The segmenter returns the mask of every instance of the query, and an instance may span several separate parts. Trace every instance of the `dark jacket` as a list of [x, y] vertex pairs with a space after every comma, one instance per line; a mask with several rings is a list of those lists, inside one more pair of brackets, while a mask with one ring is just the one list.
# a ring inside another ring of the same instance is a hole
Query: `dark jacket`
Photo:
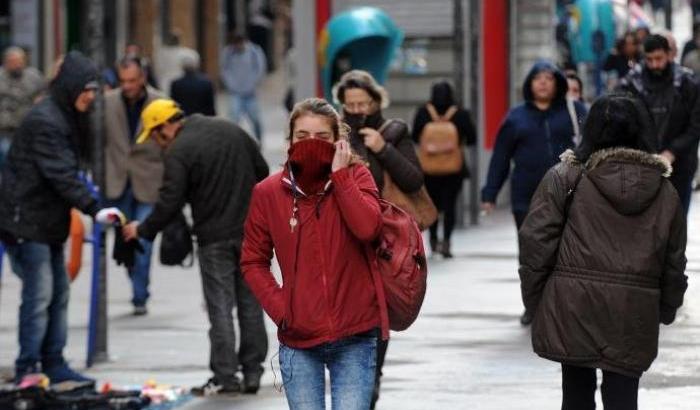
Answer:
[[382, 135], [387, 143], [380, 152], [375, 154], [365, 146], [362, 136], [355, 132], [350, 133], [350, 143], [355, 152], [368, 162], [370, 171], [379, 190], [381, 193], [384, 186], [384, 170], [388, 173], [393, 181], [402, 192], [408, 193], [417, 192], [423, 186], [424, 180], [423, 175], [407, 125], [404, 121], [395, 119], [386, 120], [380, 116], [366, 126], [378, 130], [388, 121], [383, 130]]
[[698, 164], [698, 142], [700, 138], [700, 102], [698, 84], [691, 70], [671, 62], [671, 69], [662, 83], [654, 82], [646, 69], [642, 65], [638, 65], [620, 82], [620, 88], [637, 96], [644, 102], [653, 122], [659, 146], [659, 151], [670, 150], [676, 158], [673, 164], [673, 175], [682, 175], [689, 178], [694, 174]]
[[170, 95], [172, 99], [176, 101], [187, 115], [195, 114], [197, 113], [210, 116], [216, 115], [215, 108], [215, 100], [213, 83], [202, 73], [190, 71], [186, 71], [184, 76], [176, 80], [171, 84]]
[[[542, 62], [535, 64], [523, 83], [523, 94], [525, 102], [510, 110], [499, 129], [491, 159], [486, 183], [482, 190], [482, 202], [495, 202], [499, 192], [509, 175], [512, 161], [515, 165], [511, 177], [511, 204], [514, 212], [527, 212], [530, 201], [539, 183], [549, 168], [559, 162], [559, 155], [574, 145], [573, 139], [574, 133], [571, 117], [567, 109], [565, 97], [568, 87], [566, 79], [562, 73], [549, 63]], [[531, 84], [536, 74], [545, 70], [554, 72], [556, 80], [556, 97], [547, 111], [541, 111], [534, 105]], [[576, 113], [580, 123], [585, 115], [585, 109], [582, 104], [575, 102]]]
[[253, 187], [268, 175], [269, 169], [256, 144], [243, 130], [228, 120], [195, 114], [187, 117], [175, 140], [165, 153], [165, 175], [153, 213], [138, 227], [138, 236], [151, 240], [179, 213], [186, 202], [192, 206], [193, 230], [200, 246], [229, 239], [242, 240], [243, 227]]
[[533, 198], [529, 213], [520, 231], [520, 275], [523, 300], [527, 309], [535, 312], [532, 328], [533, 350], [540, 356], [567, 364], [605, 369], [637, 378], [649, 367], [657, 354], [659, 323], [670, 324], [682, 303], [687, 284], [685, 269], [686, 232], [684, 211], [673, 187], [666, 177], [671, 172], [668, 163], [657, 156], [630, 149], [618, 148], [596, 151], [585, 165], [585, 173], [570, 151], [562, 156], [563, 161], [547, 173]]
[[[377, 189], [371, 175], [363, 165], [355, 165], [332, 173], [330, 186], [321, 197], [300, 197], [298, 201], [298, 225], [292, 233], [288, 222], [294, 206], [291, 184], [285, 171], [272, 175], [255, 187], [249, 214], [246, 221], [241, 266], [246, 281], [266, 312], [278, 326], [278, 337], [283, 344], [302, 349], [338, 340], [382, 326], [384, 338], [388, 335], [388, 319], [385, 303], [380, 303], [375, 287], [379, 274], [376, 262], [366, 256], [369, 243], [377, 238], [382, 227], [382, 221]], [[273, 252], [279, 264], [284, 284], [277, 282], [270, 269]]]
[[8, 156], [7, 165], [3, 168], [2, 183], [0, 190], [0, 229], [17, 238], [46, 243], [62, 243], [68, 237], [70, 219], [70, 208], [75, 207], [92, 216], [98, 211], [98, 203], [78, 175], [80, 150], [85, 148], [80, 125], [81, 114], [75, 110], [74, 103], [86, 84], [97, 79], [99, 73], [91, 61], [78, 52], [70, 52], [65, 58], [59, 73], [50, 86], [50, 95], [32, 108], [22, 122]]

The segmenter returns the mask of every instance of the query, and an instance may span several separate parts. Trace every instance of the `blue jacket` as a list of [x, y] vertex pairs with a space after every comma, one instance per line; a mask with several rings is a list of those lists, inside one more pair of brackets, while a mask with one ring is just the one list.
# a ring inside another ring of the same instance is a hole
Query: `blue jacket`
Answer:
[[[523, 84], [523, 94], [525, 102], [510, 110], [499, 129], [489, 168], [486, 185], [482, 188], [482, 202], [495, 202], [499, 192], [509, 175], [512, 161], [514, 166], [511, 178], [511, 202], [513, 212], [527, 212], [532, 196], [548, 169], [559, 162], [559, 155], [569, 148], [573, 148], [574, 144], [573, 140], [574, 132], [571, 117], [567, 109], [565, 97], [568, 90], [566, 78], [558, 69], [548, 62], [539, 62], [532, 67]], [[544, 70], [553, 72], [556, 80], [556, 96], [549, 109], [542, 111], [534, 105], [531, 84], [536, 74]], [[575, 109], [580, 125], [586, 113], [584, 106], [576, 101]]]
[[224, 85], [228, 92], [237, 95], [245, 97], [254, 96], [257, 86], [264, 78], [267, 72], [267, 64], [264, 53], [259, 46], [247, 40], [242, 51], [236, 51], [233, 46], [228, 46], [224, 48], [221, 54], [221, 74]]

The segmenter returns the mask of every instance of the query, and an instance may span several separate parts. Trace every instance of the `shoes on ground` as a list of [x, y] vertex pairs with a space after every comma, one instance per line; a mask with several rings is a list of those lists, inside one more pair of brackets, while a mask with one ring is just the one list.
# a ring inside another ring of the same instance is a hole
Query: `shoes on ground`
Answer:
[[134, 305], [133, 311], [133, 315], [136, 316], [143, 316], [148, 314], [148, 310], [146, 306], [147, 305]]
[[43, 373], [47, 376], [52, 384], [56, 384], [69, 381], [72, 382], [82, 382], [95, 383], [95, 380], [85, 376], [71, 369], [66, 363], [49, 368], [43, 369]]
[[248, 394], [256, 394], [260, 388], [260, 384], [262, 373], [251, 373], [249, 374], [244, 374], [243, 383], [243, 393]]
[[241, 384], [237, 381], [234, 383], [226, 385], [220, 383], [216, 378], [212, 377], [204, 385], [191, 388], [191, 394], [201, 397], [212, 396], [216, 396], [237, 395], [241, 393]]

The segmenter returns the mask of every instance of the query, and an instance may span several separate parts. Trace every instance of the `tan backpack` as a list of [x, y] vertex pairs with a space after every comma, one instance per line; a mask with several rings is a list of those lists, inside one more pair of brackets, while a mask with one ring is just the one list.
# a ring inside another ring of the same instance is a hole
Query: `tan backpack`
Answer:
[[464, 161], [462, 151], [459, 142], [459, 134], [457, 128], [451, 120], [458, 110], [456, 106], [450, 107], [443, 116], [439, 116], [435, 108], [432, 104], [427, 104], [426, 107], [431, 117], [431, 121], [425, 125], [421, 133], [419, 141], [418, 157], [422, 168], [425, 174], [435, 176], [457, 174], [462, 171]]

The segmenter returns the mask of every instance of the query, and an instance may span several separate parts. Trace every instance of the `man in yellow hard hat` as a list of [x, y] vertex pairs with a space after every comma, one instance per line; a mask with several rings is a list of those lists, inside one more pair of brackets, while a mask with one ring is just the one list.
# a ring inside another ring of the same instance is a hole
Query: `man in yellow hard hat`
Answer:
[[[141, 223], [133, 222], [123, 228], [124, 240], [140, 238], [153, 241], [157, 233], [177, 217], [186, 202], [190, 204], [194, 221], [193, 230], [198, 242], [198, 256], [211, 329], [209, 333], [211, 350], [210, 363], [214, 376], [202, 386], [193, 388], [191, 393], [198, 395], [257, 393], [268, 346], [261, 307], [242, 278], [238, 260], [242, 239], [243, 225], [254, 185], [268, 175], [269, 169], [255, 142], [246, 132], [229, 120], [197, 114], [185, 117], [182, 111], [173, 100], [159, 99], [150, 103], [142, 112], [143, 130], [136, 141], [141, 144], [151, 138], [166, 151], [164, 180], [153, 213]], [[237, 354], [232, 312], [236, 305], [241, 332], [241, 343]], [[243, 376], [242, 385], [237, 374], [240, 369]]]
[[[183, 124], [184, 114], [175, 101], [163, 98], [154, 100], [144, 110], [141, 117], [142, 123], [142, 130], [137, 138], [136, 143], [141, 144], [145, 143], [149, 137], [153, 137], [155, 142], [162, 148], [167, 148], [174, 139]], [[167, 127], [166, 133], [161, 132]]]

